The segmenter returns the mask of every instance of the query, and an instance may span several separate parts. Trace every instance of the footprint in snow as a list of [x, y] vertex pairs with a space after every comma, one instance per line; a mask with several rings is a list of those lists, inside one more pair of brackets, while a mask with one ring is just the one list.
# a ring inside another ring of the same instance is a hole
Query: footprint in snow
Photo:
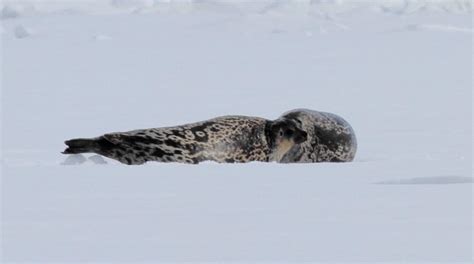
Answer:
[[88, 159], [94, 163], [95, 164], [107, 164], [107, 163], [102, 156], [98, 155], [94, 155], [88, 158]]
[[83, 155], [79, 154], [74, 154], [76, 155], [71, 155], [66, 158], [61, 164], [62, 165], [77, 165], [85, 163], [87, 160]]
[[19, 39], [22, 39], [30, 37], [34, 35], [34, 32], [29, 28], [25, 27], [21, 25], [15, 27], [13, 32], [14, 32], [15, 37]]
[[66, 158], [61, 164], [62, 165], [78, 165], [86, 163], [87, 161], [91, 161], [92, 163], [102, 165], [107, 163], [104, 159], [104, 158], [98, 155], [94, 155], [89, 157], [86, 159], [83, 155], [79, 154], [74, 154], [76, 155], [71, 155]]

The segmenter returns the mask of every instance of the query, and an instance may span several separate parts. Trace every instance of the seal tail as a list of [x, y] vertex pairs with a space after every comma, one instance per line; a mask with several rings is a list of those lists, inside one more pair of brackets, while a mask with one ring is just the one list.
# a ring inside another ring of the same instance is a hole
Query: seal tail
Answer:
[[97, 139], [86, 139], [81, 138], [77, 139], [73, 139], [65, 141], [65, 143], [68, 147], [61, 153], [65, 154], [74, 154], [87, 153], [96, 152], [99, 148], [100, 146]]
[[73, 139], [65, 141], [65, 143], [68, 147], [61, 153], [66, 154], [70, 154], [91, 153], [95, 153], [106, 156], [109, 156], [111, 152], [121, 148], [117, 144], [113, 143], [109, 140], [108, 140], [106, 136], [102, 136], [94, 138], [81, 138]]

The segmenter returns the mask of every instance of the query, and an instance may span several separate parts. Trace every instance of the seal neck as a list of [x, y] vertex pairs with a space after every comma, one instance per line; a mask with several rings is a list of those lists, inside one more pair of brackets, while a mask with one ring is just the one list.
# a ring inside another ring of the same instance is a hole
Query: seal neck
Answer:
[[271, 156], [273, 156], [273, 154], [275, 146], [275, 140], [273, 135], [272, 134], [272, 129], [273, 121], [267, 120], [266, 119], [265, 124], [264, 133], [267, 144], [268, 150], [268, 161], [272, 161]]

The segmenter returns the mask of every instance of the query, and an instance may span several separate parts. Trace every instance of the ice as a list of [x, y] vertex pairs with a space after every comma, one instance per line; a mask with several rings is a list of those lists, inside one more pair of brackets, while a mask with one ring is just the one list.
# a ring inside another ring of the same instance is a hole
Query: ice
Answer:
[[107, 163], [103, 157], [99, 155], [93, 155], [88, 158], [88, 159], [94, 163], [95, 164], [107, 164]]
[[459, 176], [435, 176], [433, 177], [418, 177], [405, 179], [395, 180], [391, 180], [387, 181], [379, 182], [379, 184], [450, 184], [469, 183], [473, 183], [473, 177]]
[[23, 26], [21, 25], [15, 27], [14, 32], [15, 37], [20, 39], [27, 38], [33, 35], [33, 33], [31, 29]]
[[141, 8], [153, 6], [154, 2], [153, 0], [112, 0], [111, 3], [112, 6], [122, 8], [126, 7], [129, 8], [131, 7], [136, 8]]
[[4, 6], [1, 11], [0, 16], [1, 19], [15, 18], [20, 16], [20, 11], [11, 6], [7, 5], [8, 6]]
[[408, 25], [406, 28], [409, 30], [426, 30], [441, 31], [452, 32], [456, 32], [473, 33], [473, 31], [471, 27], [458, 27], [447, 25], [424, 25], [422, 24], [418, 25], [414, 24], [416, 25]]
[[[179, 1], [1, 1], [1, 36], [1, 124], [2, 262], [63, 262], [233, 262], [313, 262], [470, 263], [472, 259], [472, 7], [471, 1]], [[230, 114], [257, 116], [273, 119], [294, 108], [306, 108], [339, 114], [353, 126], [359, 142], [355, 162], [331, 164], [278, 164], [274, 163], [218, 164], [211, 162], [195, 165], [149, 163], [141, 166], [127, 166], [99, 156], [63, 156], [64, 140], [80, 137], [93, 137], [109, 132], [177, 125]], [[61, 166], [64, 159], [73, 166]]]
[[110, 36], [103, 34], [98, 34], [93, 36], [93, 40], [98, 41], [103, 41], [110, 40], [111, 38]]
[[65, 160], [60, 164], [63, 165], [75, 165], [82, 164], [88, 160], [82, 155], [80, 154], [75, 154], [73, 155], [68, 155]]

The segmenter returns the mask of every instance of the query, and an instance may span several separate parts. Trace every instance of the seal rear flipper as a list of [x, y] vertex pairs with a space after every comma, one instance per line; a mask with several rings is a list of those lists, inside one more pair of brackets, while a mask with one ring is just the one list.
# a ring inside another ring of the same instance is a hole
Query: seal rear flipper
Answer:
[[86, 153], [95, 152], [98, 146], [97, 139], [85, 139], [81, 138], [79, 139], [73, 139], [65, 141], [65, 143], [68, 147], [61, 153], [65, 154], [75, 154]]
[[65, 141], [65, 144], [69, 147], [64, 150], [63, 154], [69, 154], [92, 153], [96, 153], [100, 154], [105, 153], [117, 147], [116, 145], [103, 136], [89, 139], [83, 138], [73, 139]]

